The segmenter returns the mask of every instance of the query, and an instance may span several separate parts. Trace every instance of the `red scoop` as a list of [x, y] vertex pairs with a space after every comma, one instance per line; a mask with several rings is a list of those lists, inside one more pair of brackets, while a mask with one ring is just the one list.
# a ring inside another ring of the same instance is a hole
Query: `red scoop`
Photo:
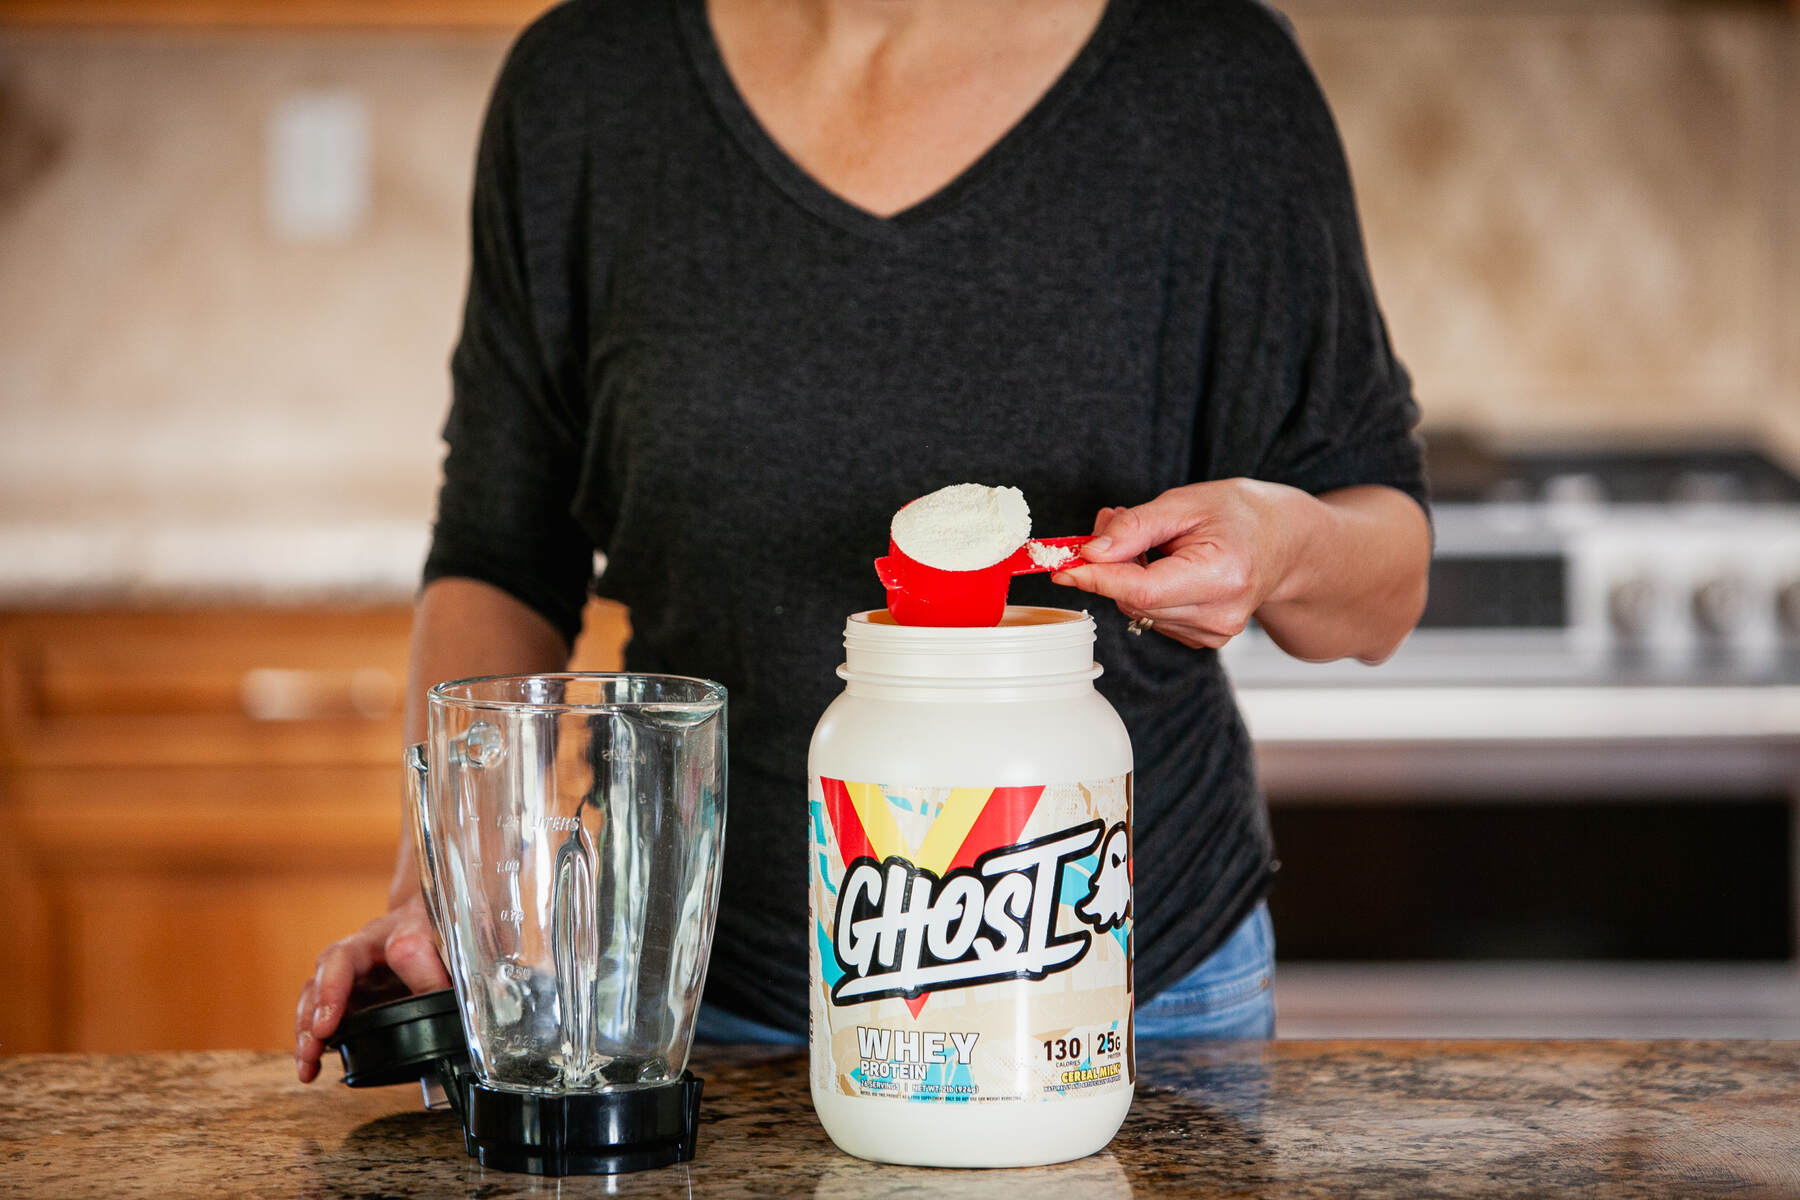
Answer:
[[[947, 570], [929, 566], [904, 555], [890, 537], [889, 555], [875, 560], [876, 573], [886, 591], [888, 610], [898, 624], [921, 626], [997, 626], [1002, 619], [1012, 576], [1051, 571], [1073, 564], [1074, 553], [1090, 536], [1069, 537], [1033, 539], [1004, 559], [988, 567], [972, 570]], [[1038, 565], [1030, 556], [1029, 548], [1032, 543], [1067, 550], [1070, 556], [1053, 566]]]

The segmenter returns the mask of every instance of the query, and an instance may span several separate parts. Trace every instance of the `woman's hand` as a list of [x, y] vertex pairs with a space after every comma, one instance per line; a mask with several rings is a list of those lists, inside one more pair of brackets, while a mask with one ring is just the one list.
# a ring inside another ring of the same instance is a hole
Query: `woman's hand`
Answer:
[[[1154, 631], [1193, 647], [1219, 648], [1242, 630], [1288, 572], [1293, 538], [1275, 518], [1279, 504], [1269, 493], [1275, 486], [1241, 478], [1182, 486], [1136, 508], [1105, 508], [1095, 517], [1094, 538], [1081, 549], [1087, 564], [1055, 573], [1052, 580], [1114, 599], [1122, 613], [1134, 619], [1150, 618]], [[1163, 556], [1147, 563], [1145, 554], [1158, 549]]]
[[[1218, 648], [1243, 631], [1254, 615], [1279, 646], [1298, 657], [1321, 660], [1352, 655], [1372, 662], [1387, 657], [1413, 627], [1423, 608], [1430, 533], [1421, 508], [1402, 492], [1382, 486], [1355, 487], [1313, 496], [1292, 487], [1248, 479], [1227, 479], [1175, 488], [1138, 507], [1102, 509], [1095, 520], [1094, 539], [1081, 548], [1085, 563], [1053, 574], [1053, 581], [1112, 598], [1124, 614], [1188, 646]], [[1153, 549], [1163, 555], [1152, 562], [1145, 557]]]
[[437, 952], [434, 934], [421, 894], [413, 897], [320, 952], [315, 973], [302, 988], [296, 1012], [296, 1063], [299, 1080], [310, 1083], [318, 1074], [325, 1040], [335, 1032], [344, 1014], [353, 1006], [358, 1008], [413, 992], [422, 992], [451, 986]]

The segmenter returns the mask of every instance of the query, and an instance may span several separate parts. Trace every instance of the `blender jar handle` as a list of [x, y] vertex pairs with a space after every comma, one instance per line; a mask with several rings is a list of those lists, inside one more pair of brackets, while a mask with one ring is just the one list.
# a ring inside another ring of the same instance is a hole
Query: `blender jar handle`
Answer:
[[448, 947], [444, 919], [441, 913], [442, 898], [434, 844], [426, 815], [429, 793], [429, 778], [430, 772], [425, 743], [415, 743], [407, 746], [404, 752], [404, 773], [409, 823], [412, 831], [420, 884], [436, 939], [440, 958], [448, 964]]

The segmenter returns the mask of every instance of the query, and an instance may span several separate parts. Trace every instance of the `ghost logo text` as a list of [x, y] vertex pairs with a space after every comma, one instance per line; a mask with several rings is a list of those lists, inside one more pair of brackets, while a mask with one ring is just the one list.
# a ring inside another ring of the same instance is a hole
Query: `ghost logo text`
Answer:
[[997, 848], [941, 878], [901, 858], [859, 858], [848, 865], [839, 893], [833, 928], [833, 948], [844, 975], [831, 990], [831, 1000], [839, 1006], [891, 997], [914, 998], [924, 993], [1008, 979], [1037, 980], [1072, 967], [1088, 952], [1092, 935], [1085, 928], [1064, 935], [1056, 932], [1056, 911], [1066, 864], [1094, 850], [1106, 826], [1093, 820], [1030, 841]]

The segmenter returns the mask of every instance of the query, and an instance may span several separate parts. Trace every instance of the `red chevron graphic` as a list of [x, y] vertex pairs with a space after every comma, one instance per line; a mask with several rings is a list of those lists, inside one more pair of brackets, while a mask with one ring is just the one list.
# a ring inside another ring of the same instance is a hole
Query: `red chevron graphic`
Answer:
[[877, 857], [842, 780], [820, 777], [825, 805], [838, 841], [842, 863], [846, 866], [859, 857]]

